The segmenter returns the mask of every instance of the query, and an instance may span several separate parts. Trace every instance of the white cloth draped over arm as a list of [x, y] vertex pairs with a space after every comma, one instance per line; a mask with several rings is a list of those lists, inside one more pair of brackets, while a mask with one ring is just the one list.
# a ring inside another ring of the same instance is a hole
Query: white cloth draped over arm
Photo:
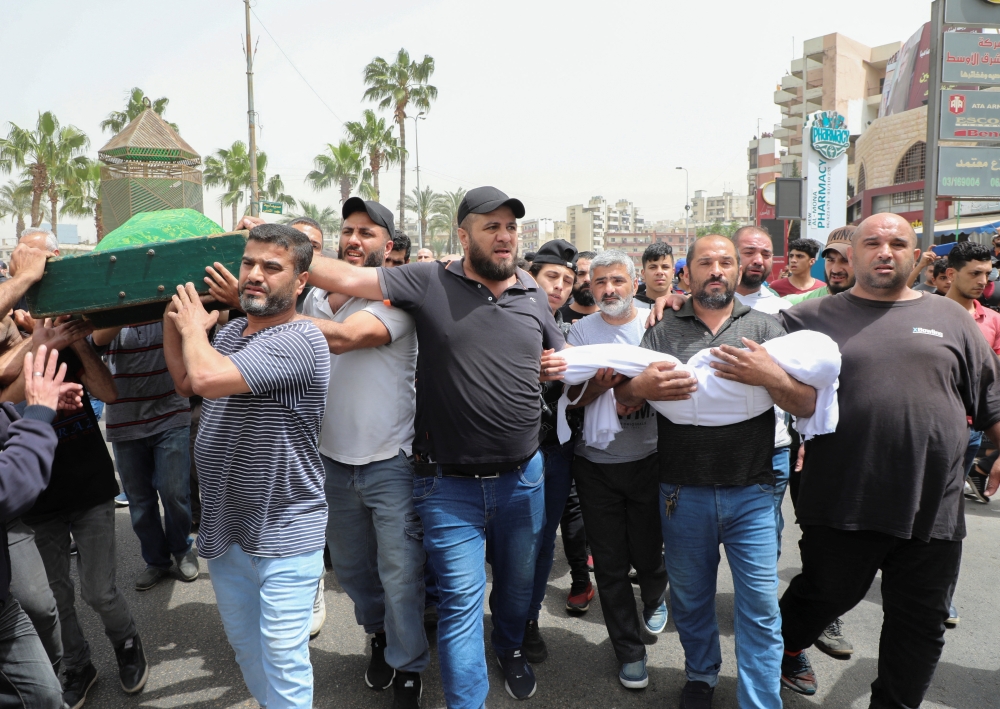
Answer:
[[[693, 375], [698, 381], [698, 390], [688, 400], [649, 402], [654, 409], [676, 424], [712, 426], [730, 425], [758, 416], [773, 407], [774, 403], [764, 387], [755, 387], [717, 377], [709, 364], [713, 358], [709, 349], [699, 351], [685, 365], [669, 355], [636, 346], [620, 344], [603, 344], [569, 348], [560, 353], [567, 362], [564, 392], [559, 401], [557, 431], [560, 442], [565, 443], [572, 435], [566, 419], [569, 387], [589, 380], [602, 368], [609, 368], [628, 377], [635, 377], [654, 362], [672, 362]], [[826, 335], [812, 331], [801, 331], [765, 342], [764, 347], [779, 366], [797, 380], [817, 389], [816, 411], [812, 417], [796, 420], [795, 428], [806, 438], [835, 431], [839, 415], [837, 391], [841, 360], [838, 345]], [[608, 390], [585, 408], [584, 441], [588, 446], [604, 449], [620, 430], [613, 390]]]

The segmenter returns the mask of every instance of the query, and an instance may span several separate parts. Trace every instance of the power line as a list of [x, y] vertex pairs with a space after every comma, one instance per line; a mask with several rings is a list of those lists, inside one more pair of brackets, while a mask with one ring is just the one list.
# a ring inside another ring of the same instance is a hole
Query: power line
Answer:
[[251, 11], [262, 28], [298, 75], [324, 106], [341, 124], [345, 123], [326, 102], [304, 76], [260, 19], [251, 7]]

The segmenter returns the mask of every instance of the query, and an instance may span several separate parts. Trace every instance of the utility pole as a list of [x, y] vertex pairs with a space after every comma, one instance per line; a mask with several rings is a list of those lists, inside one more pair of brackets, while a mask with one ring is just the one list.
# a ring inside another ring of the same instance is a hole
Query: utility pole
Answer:
[[253, 91], [253, 54], [251, 42], [250, 13], [250, 0], [245, 0], [246, 35], [247, 81], [248, 89], [248, 120], [249, 142], [250, 182], [251, 196], [250, 213], [253, 217], [259, 215], [259, 192], [257, 170], [256, 130]]
[[935, 216], [937, 204], [938, 143], [940, 116], [941, 82], [941, 50], [944, 19], [944, 0], [935, 0], [931, 6], [930, 45], [930, 64], [928, 88], [926, 148], [924, 184], [924, 200], [922, 230], [918, 246], [922, 251], [926, 251], [934, 244]]
[[691, 207], [689, 197], [689, 173], [686, 167], [676, 167], [677, 170], [684, 170], [686, 177], [685, 186], [686, 184], [685, 199], [685, 258], [690, 248], [689, 225], [689, 215]]
[[[419, 201], [422, 197], [420, 189], [419, 143], [418, 132], [419, 120], [425, 120], [425, 112], [421, 111], [419, 114], [413, 117], [415, 124], [414, 130], [415, 144], [416, 172], [416, 183], [418, 200], [416, 202], [418, 209], [420, 206]], [[419, 212], [417, 215], [418, 237], [419, 248], [423, 250], [424, 246], [423, 222], [422, 216]]]

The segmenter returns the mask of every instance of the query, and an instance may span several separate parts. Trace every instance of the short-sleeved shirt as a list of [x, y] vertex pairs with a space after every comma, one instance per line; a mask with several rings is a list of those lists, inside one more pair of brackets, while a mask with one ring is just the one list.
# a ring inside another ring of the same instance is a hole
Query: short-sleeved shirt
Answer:
[[810, 291], [805, 293], [795, 294], [784, 296], [784, 300], [794, 305], [806, 301], [824, 297], [830, 294], [828, 285], [827, 287]]
[[341, 323], [355, 313], [366, 312], [377, 318], [388, 330], [391, 340], [386, 345], [330, 355], [330, 379], [319, 447], [322, 454], [344, 465], [362, 465], [395, 457], [401, 449], [409, 456], [413, 439], [416, 392], [414, 384], [417, 352], [417, 340], [413, 318], [403, 310], [379, 302], [351, 297], [334, 314], [328, 300], [328, 292], [315, 287], [303, 303], [302, 314]]
[[[641, 460], [655, 453], [657, 448], [657, 430], [655, 412], [647, 402], [639, 410], [626, 416], [618, 416], [622, 429], [604, 450], [588, 446], [582, 439], [577, 442], [575, 453], [593, 463], [621, 463]], [[638, 346], [645, 332], [645, 327], [650, 311], [644, 308], [636, 308], [636, 316], [626, 325], [614, 325], [607, 323], [600, 312], [586, 316], [574, 323], [567, 337], [568, 344], [575, 346], [618, 343]]]
[[983, 307], [978, 301], [973, 300], [975, 311], [974, 320], [985, 338], [990, 347], [996, 354], [1000, 355], [1000, 315], [996, 311]]
[[189, 427], [191, 422], [189, 399], [178, 396], [163, 355], [163, 330], [162, 321], [143, 325], [123, 327], [118, 335], [105, 347], [98, 347], [98, 351], [105, 355], [119, 394], [117, 401], [106, 406], [106, 435], [109, 442], [136, 440], [176, 428]]
[[325, 473], [317, 445], [325, 407], [329, 376], [329, 348], [320, 330], [309, 320], [296, 320], [243, 336], [248, 321], [241, 317], [225, 326], [215, 337], [214, 348], [234, 363], [252, 392], [204, 400], [195, 448], [202, 507], [198, 544], [200, 555], [209, 560], [221, 556], [235, 542], [248, 554], [270, 558], [296, 556], [324, 548], [327, 508], [324, 491]]
[[479, 466], [516, 464], [530, 457], [538, 447], [542, 399], [539, 375], [542, 349], [562, 349], [566, 343], [549, 309], [547, 297], [527, 272], [517, 269], [515, 282], [497, 298], [487, 287], [465, 275], [462, 261], [453, 261], [447, 268], [439, 262], [413, 263], [391, 269], [377, 268], [385, 299], [413, 316], [419, 341], [417, 403], [413, 451], [456, 472], [473, 472]]
[[[24, 515], [26, 520], [44, 518], [49, 515], [88, 509], [111, 500], [119, 493], [114, 466], [89, 398], [85, 392], [82, 409], [71, 412], [58, 411], [52, 425], [58, 438], [49, 485], [39, 496], [31, 510]], [[72, 348], [65, 348], [59, 352], [60, 363], [67, 363], [66, 381], [81, 383], [82, 362]]]
[[[775, 414], [771, 408], [760, 415], [746, 421], [724, 426], [700, 426], [675, 424], [657, 413], [660, 482], [682, 485], [717, 485], [740, 486], [774, 482], [772, 463], [775, 437]], [[677, 311], [667, 311], [661, 321], [646, 331], [640, 346], [674, 356], [684, 364], [700, 350], [727, 345], [744, 348], [743, 337], [761, 344], [786, 333], [774, 317], [751, 309], [734, 299], [731, 317], [721, 325], [715, 335], [696, 315], [690, 299]]]
[[780, 296], [787, 296], [797, 294], [801, 294], [821, 289], [826, 287], [826, 283], [816, 278], [811, 287], [807, 289], [800, 289], [793, 284], [788, 278], [782, 278], [769, 283], [769, 287]]
[[808, 329], [828, 334], [839, 345], [842, 361], [838, 392], [839, 420], [836, 432], [812, 438], [807, 445], [796, 512], [800, 524], [823, 525], [845, 530], [872, 530], [902, 538], [959, 540], [965, 536], [963, 459], [969, 438], [967, 417], [971, 417], [976, 430], [985, 430], [1000, 420], [1000, 360], [995, 357], [973, 321], [959, 304], [947, 298], [926, 294], [915, 300], [873, 301], [845, 292], [783, 310], [779, 317], [788, 331]]

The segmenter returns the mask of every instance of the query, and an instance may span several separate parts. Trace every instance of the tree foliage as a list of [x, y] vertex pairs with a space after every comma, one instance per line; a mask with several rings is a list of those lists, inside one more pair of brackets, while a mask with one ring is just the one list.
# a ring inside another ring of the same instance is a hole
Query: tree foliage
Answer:
[[[169, 98], [163, 97], [152, 100], [147, 98], [141, 88], [133, 87], [129, 92], [124, 111], [113, 111], [99, 124], [102, 131], [115, 135], [120, 132], [146, 109], [146, 100], [149, 100], [150, 106], [158, 115], [162, 116], [169, 102]], [[179, 127], [175, 124], [165, 120], [171, 128], [179, 133]]]

